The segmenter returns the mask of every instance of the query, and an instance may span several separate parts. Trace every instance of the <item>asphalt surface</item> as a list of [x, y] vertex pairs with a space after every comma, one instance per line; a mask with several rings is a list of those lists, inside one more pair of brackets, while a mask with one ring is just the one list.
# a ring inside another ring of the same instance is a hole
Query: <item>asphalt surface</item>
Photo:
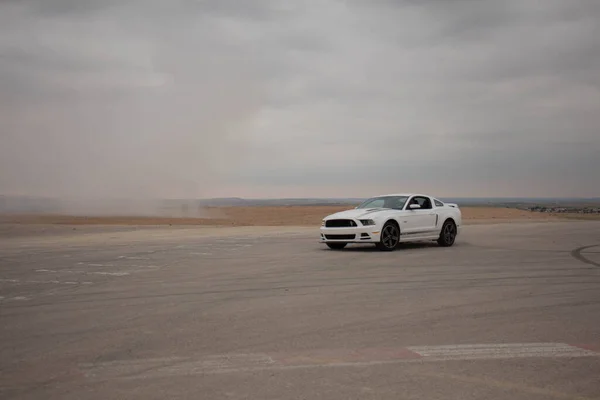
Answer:
[[335, 252], [318, 243], [318, 228], [221, 229], [177, 228], [58, 230], [33, 235], [17, 234], [0, 239], [0, 398], [5, 399], [506, 399], [600, 399], [600, 222], [555, 222], [467, 226], [451, 249], [430, 245], [405, 245], [393, 253], [381, 253], [368, 246], [353, 246]]

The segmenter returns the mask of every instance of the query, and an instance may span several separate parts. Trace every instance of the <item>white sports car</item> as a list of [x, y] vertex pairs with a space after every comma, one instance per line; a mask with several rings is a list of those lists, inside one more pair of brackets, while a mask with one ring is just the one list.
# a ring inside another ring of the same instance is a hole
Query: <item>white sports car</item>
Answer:
[[392, 251], [402, 242], [424, 241], [435, 240], [442, 246], [452, 246], [460, 230], [462, 219], [462, 215], [458, 205], [451, 203], [445, 203], [433, 197], [420, 194], [389, 194], [368, 199], [354, 209], [339, 212], [328, 216], [323, 219], [320, 230], [320, 243], [325, 243], [330, 249], [342, 249], [349, 243], [374, 243], [381, 251]]

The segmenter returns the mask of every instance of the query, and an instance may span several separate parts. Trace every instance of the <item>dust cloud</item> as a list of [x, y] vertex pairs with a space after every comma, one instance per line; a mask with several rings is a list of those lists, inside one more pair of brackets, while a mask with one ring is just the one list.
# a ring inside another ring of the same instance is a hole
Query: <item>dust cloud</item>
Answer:
[[[78, 25], [54, 24], [52, 30], [32, 32], [31, 39], [11, 48], [0, 67], [3, 77], [0, 98], [0, 211], [53, 212], [83, 215], [181, 215], [205, 217], [196, 200], [206, 195], [208, 189], [217, 186], [241, 168], [248, 128], [261, 106], [262, 90], [246, 53], [233, 46], [224, 47], [215, 42], [204, 46], [204, 51], [195, 51], [194, 40], [198, 38], [183, 28], [167, 35], [167, 27], [157, 33], [147, 26], [144, 46], [132, 40], [129, 47], [120, 48], [118, 35], [94, 36], [88, 40], [76, 40]], [[61, 39], [36, 48], [35, 40], [50, 32]], [[180, 199], [180, 203], [168, 203], [166, 199]], [[27, 64], [17, 69], [18, 63]]]
[[154, 214], [159, 212], [162, 199], [200, 199], [211, 186], [218, 185], [220, 180], [233, 173], [243, 152], [243, 126], [235, 126], [251, 115], [252, 105], [243, 103], [243, 88], [240, 97], [203, 99], [190, 95], [153, 95], [116, 102], [110, 106], [88, 102], [64, 109], [54, 109], [29, 120], [13, 122], [15, 130], [2, 140], [0, 189], [8, 188], [5, 194], [49, 197], [60, 201], [62, 210], [79, 214]]

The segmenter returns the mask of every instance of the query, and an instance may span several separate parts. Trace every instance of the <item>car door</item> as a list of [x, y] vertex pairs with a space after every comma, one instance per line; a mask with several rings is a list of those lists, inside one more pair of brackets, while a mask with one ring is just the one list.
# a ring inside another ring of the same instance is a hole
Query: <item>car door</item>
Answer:
[[[403, 228], [402, 236], [411, 237], [426, 236], [433, 233], [436, 229], [436, 215], [433, 209], [431, 200], [425, 196], [413, 196], [407, 203], [405, 207], [404, 230]], [[410, 204], [418, 204], [419, 208], [415, 209], [411, 209]]]

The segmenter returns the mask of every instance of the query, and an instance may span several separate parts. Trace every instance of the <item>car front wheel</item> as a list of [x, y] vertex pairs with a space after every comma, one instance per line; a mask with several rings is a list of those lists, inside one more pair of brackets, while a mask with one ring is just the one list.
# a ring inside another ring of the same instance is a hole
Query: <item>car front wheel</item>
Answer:
[[400, 239], [400, 229], [396, 224], [391, 222], [387, 222], [383, 227], [381, 233], [380, 242], [375, 245], [379, 250], [384, 251], [393, 251], [398, 246]]

